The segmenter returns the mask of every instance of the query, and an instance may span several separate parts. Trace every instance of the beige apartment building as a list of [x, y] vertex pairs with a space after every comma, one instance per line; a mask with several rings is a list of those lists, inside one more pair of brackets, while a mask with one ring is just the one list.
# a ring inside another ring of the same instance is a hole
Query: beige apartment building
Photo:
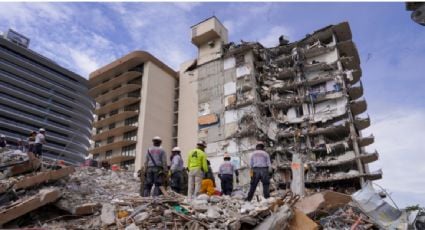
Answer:
[[177, 73], [172, 69], [147, 52], [141, 51], [135, 51], [91, 73], [89, 79], [90, 88], [89, 93], [96, 101], [95, 119], [92, 140], [94, 141], [94, 145], [90, 152], [96, 160], [128, 167], [137, 171], [142, 165], [147, 148], [151, 145], [153, 136], [160, 136], [163, 140], [162, 145], [168, 154], [177, 141], [177, 123], [178, 87]]

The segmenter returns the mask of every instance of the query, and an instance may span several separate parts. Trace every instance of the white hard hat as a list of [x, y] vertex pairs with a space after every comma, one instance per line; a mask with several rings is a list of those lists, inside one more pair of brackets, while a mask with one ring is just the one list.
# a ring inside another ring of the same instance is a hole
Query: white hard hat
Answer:
[[155, 136], [155, 138], [154, 136], [152, 140], [156, 140], [161, 141], [163, 140], [158, 136]]
[[172, 151], [173, 152], [178, 152], [176, 151], [180, 152], [181, 151], [179, 147], [178, 148], [177, 146], [173, 148]]
[[207, 146], [206, 142], [201, 140], [202, 141], [198, 141], [197, 145], [200, 146], [206, 147]]
[[45, 129], [44, 128], [40, 128], [39, 131], [40, 132], [45, 132]]

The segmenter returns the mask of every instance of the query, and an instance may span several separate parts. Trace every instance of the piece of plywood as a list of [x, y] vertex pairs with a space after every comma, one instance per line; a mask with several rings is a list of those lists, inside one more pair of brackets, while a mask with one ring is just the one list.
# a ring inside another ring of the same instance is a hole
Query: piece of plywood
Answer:
[[294, 209], [294, 217], [291, 219], [289, 227], [289, 230], [315, 230], [319, 229], [319, 226], [315, 222], [302, 212], [297, 209]]
[[215, 124], [216, 123], [218, 122], [218, 116], [215, 114], [209, 114], [202, 116], [198, 117], [198, 125], [202, 126]]
[[61, 195], [60, 190], [56, 188], [49, 188], [40, 190], [38, 194], [35, 195], [16, 203], [10, 207], [4, 210], [0, 211], [0, 226], [23, 215], [47, 204], [56, 201]]
[[295, 207], [305, 214], [309, 215], [316, 212], [323, 212], [328, 213], [334, 210], [347, 204], [351, 201], [351, 196], [341, 193], [330, 191], [325, 191], [323, 192], [317, 193], [310, 196], [304, 198], [296, 203]]

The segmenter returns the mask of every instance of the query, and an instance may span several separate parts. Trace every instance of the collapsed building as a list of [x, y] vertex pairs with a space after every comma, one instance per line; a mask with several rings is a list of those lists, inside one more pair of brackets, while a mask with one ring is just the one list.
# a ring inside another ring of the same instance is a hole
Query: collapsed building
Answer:
[[[193, 140], [202, 139], [208, 143], [206, 150], [215, 172], [222, 160], [222, 155], [226, 152], [232, 156], [232, 162], [241, 170], [242, 176], [241, 184], [249, 184], [248, 167], [250, 154], [254, 149], [257, 140], [265, 141], [267, 151], [271, 156], [274, 170], [273, 181], [276, 186], [290, 188], [298, 194], [304, 194], [305, 188], [318, 189], [336, 189], [343, 192], [351, 193], [359, 189], [366, 180], [374, 180], [382, 178], [382, 172], [370, 172], [367, 164], [378, 159], [378, 152], [365, 152], [365, 147], [373, 143], [374, 139], [373, 135], [363, 136], [361, 131], [370, 125], [370, 118], [363, 115], [367, 108], [367, 103], [363, 97], [363, 90], [359, 57], [347, 22], [325, 27], [308, 35], [304, 39], [291, 43], [282, 35], [276, 47], [267, 48], [257, 42], [228, 43], [227, 29], [217, 18], [212, 17], [192, 27], [192, 43], [198, 47], [198, 58], [182, 64], [180, 75], [180, 97], [179, 124], [186, 124], [185, 135], [179, 134], [179, 145], [185, 150], [194, 145]], [[197, 124], [188, 120], [197, 118]]]

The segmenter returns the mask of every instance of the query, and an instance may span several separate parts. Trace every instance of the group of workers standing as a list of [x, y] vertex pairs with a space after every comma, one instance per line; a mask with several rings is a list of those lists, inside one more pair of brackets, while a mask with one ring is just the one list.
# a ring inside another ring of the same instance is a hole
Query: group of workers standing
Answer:
[[[28, 147], [26, 152], [33, 154], [34, 154], [35, 157], [40, 158], [42, 154], [43, 150], [43, 144], [46, 144], [46, 139], [45, 135], [46, 132], [44, 128], [41, 128], [37, 131], [32, 131], [27, 139]], [[7, 144], [6, 137], [4, 134], [0, 135], [0, 150], [6, 148]], [[22, 142], [24, 141], [20, 141], [19, 143], [18, 141], [18, 149], [21, 145], [22, 149], [20, 150], [25, 151], [25, 146]]]
[[[183, 174], [187, 171], [188, 177], [188, 187], [187, 191], [188, 199], [191, 200], [201, 193], [205, 192], [210, 195], [215, 193], [212, 190], [203, 188], [204, 185], [215, 187], [215, 181], [205, 150], [207, 144], [203, 141], [198, 142], [196, 148], [189, 152], [187, 158], [187, 169], [184, 166], [181, 151], [178, 147], [173, 147], [170, 159], [170, 165], [167, 164], [167, 159], [165, 151], [161, 146], [162, 140], [157, 136], [153, 138], [153, 146], [149, 147], [145, 156], [144, 173], [144, 180], [143, 185], [144, 189], [140, 192], [142, 196], [150, 196], [153, 187], [153, 196], [157, 196], [161, 194], [160, 188], [165, 184], [167, 174], [170, 178], [170, 186], [176, 193], [183, 193], [182, 187], [183, 183]], [[263, 187], [264, 198], [270, 197], [269, 189], [271, 168], [271, 161], [268, 153], [264, 151], [265, 146], [263, 142], [257, 142], [256, 149], [252, 154], [250, 159], [251, 177], [250, 188], [246, 200], [251, 202], [257, 186], [261, 180]], [[223, 162], [219, 167], [218, 176], [221, 182], [221, 194], [226, 195], [231, 195], [233, 191], [234, 174], [236, 178], [236, 183], [239, 183], [239, 174], [237, 169], [231, 162], [230, 154], [224, 153]]]

